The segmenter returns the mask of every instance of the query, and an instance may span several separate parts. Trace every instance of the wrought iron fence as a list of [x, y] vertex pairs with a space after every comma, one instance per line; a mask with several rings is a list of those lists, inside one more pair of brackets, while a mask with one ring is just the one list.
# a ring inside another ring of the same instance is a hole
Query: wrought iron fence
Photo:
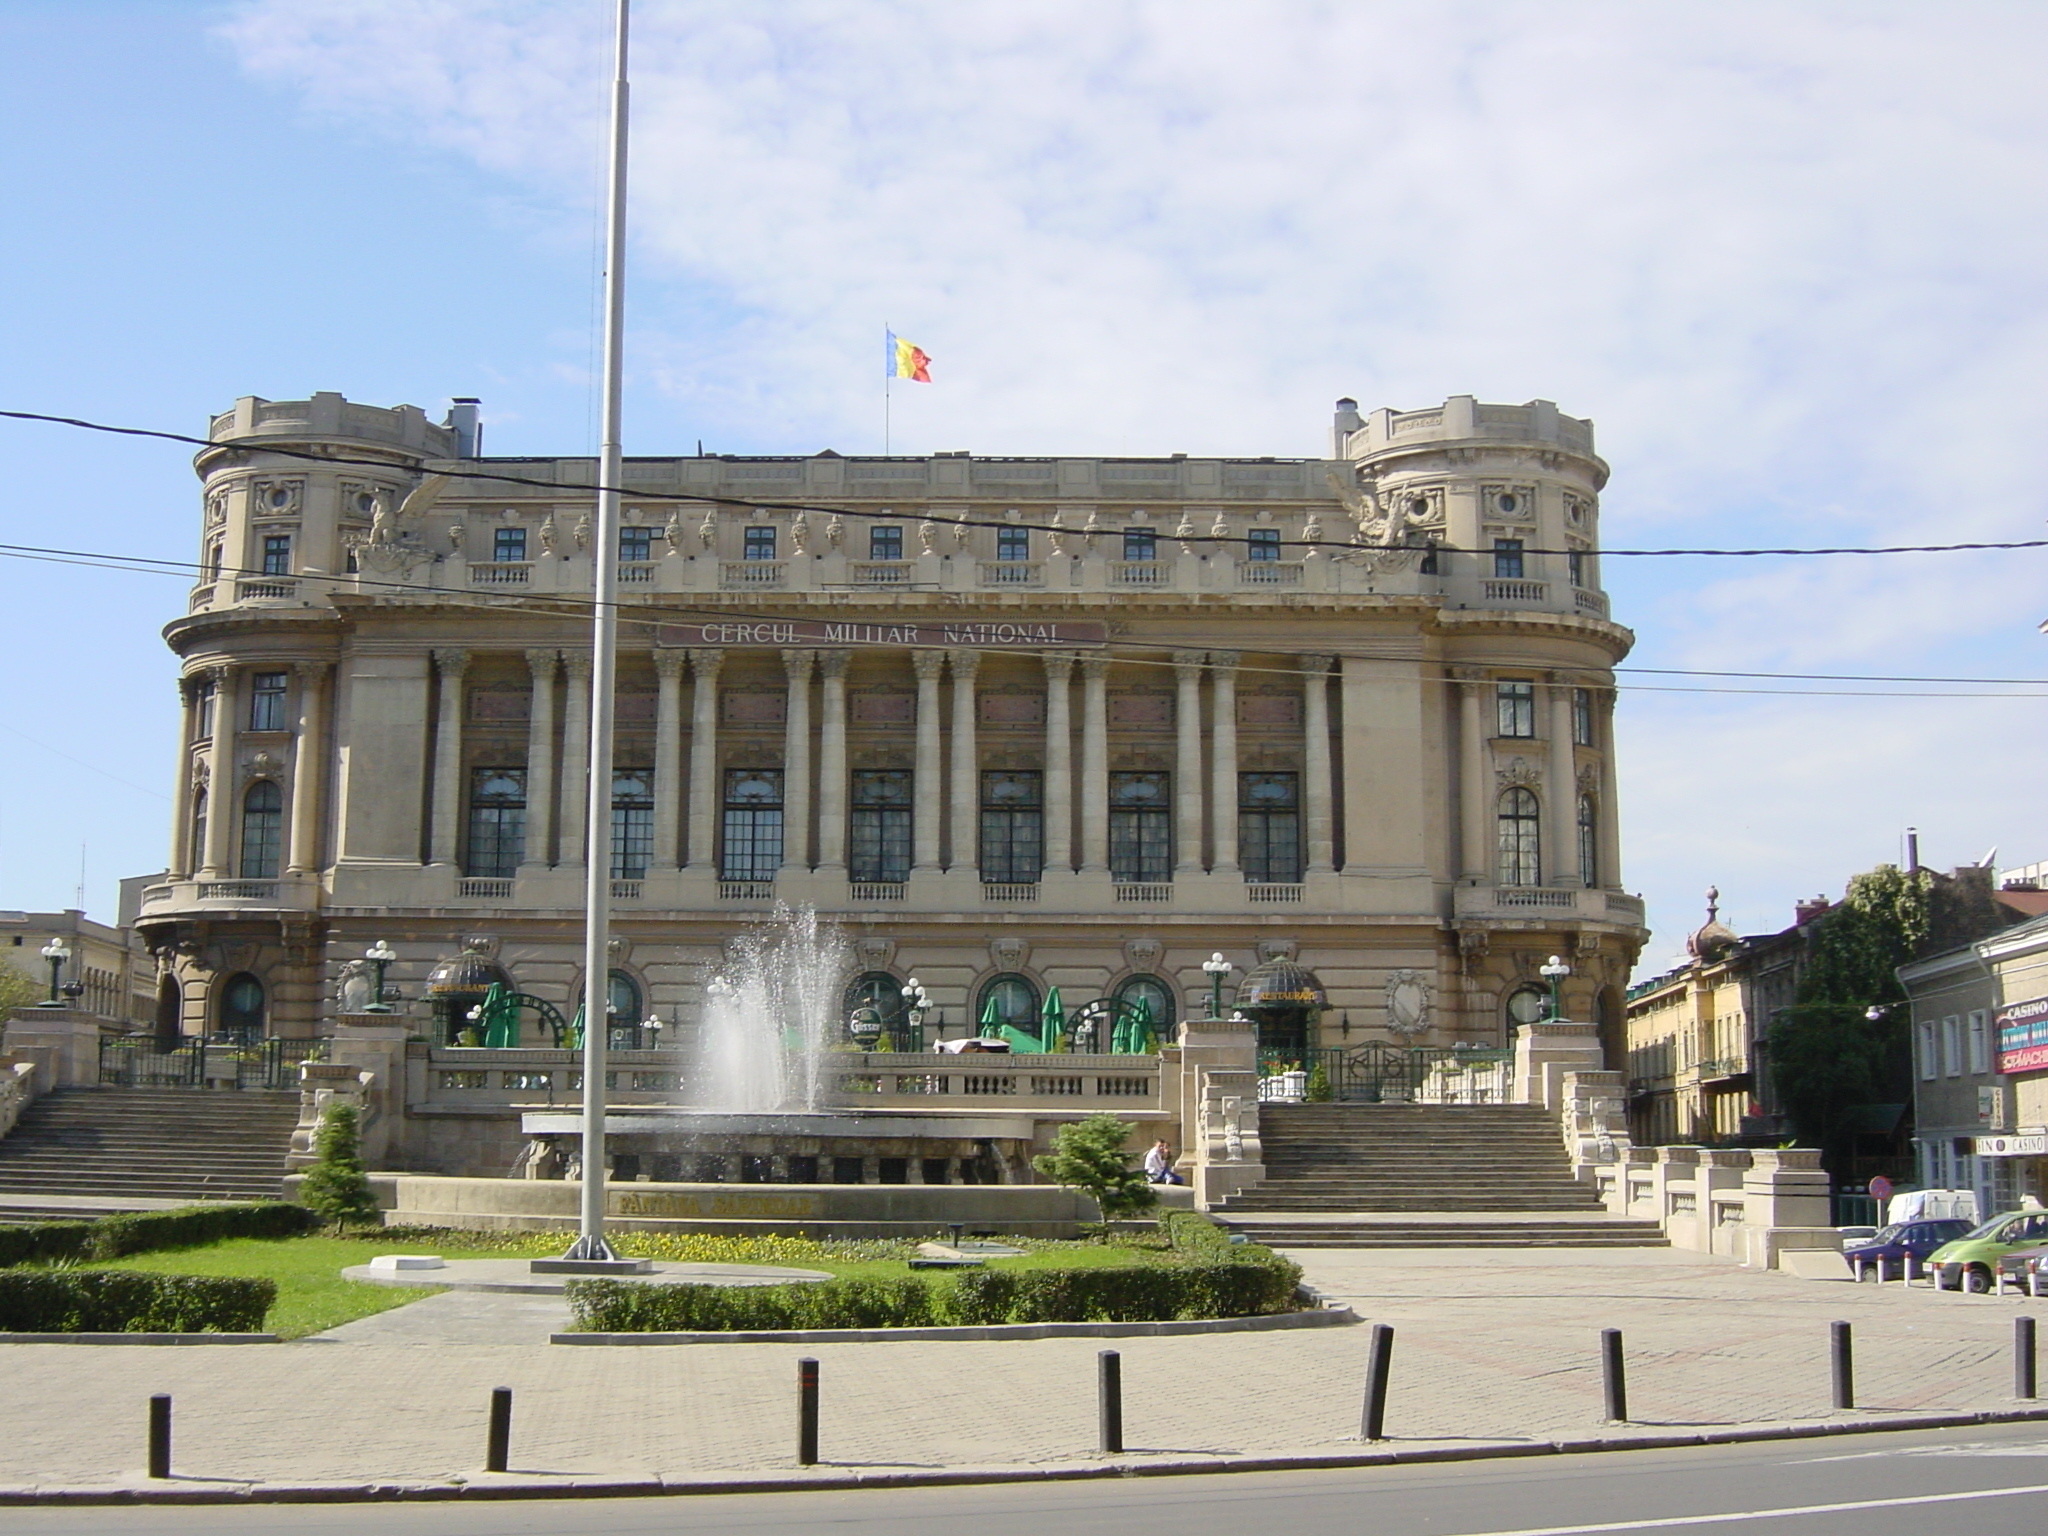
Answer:
[[1348, 1102], [1505, 1103], [1512, 1099], [1512, 1052], [1505, 1048], [1453, 1047], [1404, 1047], [1374, 1041], [1356, 1048], [1299, 1050], [1261, 1049], [1259, 1061], [1261, 1073], [1269, 1078], [1295, 1071], [1302, 1076], [1261, 1094], [1270, 1101], [1313, 1096]]
[[249, 1042], [230, 1040], [192, 1040], [166, 1051], [154, 1036], [102, 1038], [100, 1050], [100, 1081], [103, 1085], [184, 1088], [205, 1088], [216, 1084], [243, 1089], [289, 1089], [298, 1086], [300, 1063], [324, 1055], [329, 1039], [267, 1039]]

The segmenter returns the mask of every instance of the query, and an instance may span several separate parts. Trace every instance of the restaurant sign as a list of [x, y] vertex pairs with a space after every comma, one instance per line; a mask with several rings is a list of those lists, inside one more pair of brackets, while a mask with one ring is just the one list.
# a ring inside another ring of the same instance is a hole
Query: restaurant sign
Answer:
[[1998, 1070], [2001, 1074], [2048, 1069], [2048, 997], [2003, 1006], [1996, 1011], [1994, 1018], [1998, 1041]]
[[1107, 643], [1107, 624], [1082, 622], [999, 621], [881, 622], [794, 620], [732, 620], [659, 625], [656, 644], [672, 647], [952, 647], [1006, 649], [1099, 647]]

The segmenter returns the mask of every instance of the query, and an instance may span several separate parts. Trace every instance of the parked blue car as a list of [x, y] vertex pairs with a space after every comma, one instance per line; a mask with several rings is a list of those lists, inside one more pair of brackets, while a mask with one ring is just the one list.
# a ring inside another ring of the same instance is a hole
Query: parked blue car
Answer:
[[1859, 1279], [1904, 1278], [1908, 1254], [1915, 1260], [1915, 1274], [1925, 1273], [1927, 1259], [1937, 1249], [1970, 1233], [1973, 1224], [1961, 1219], [1934, 1219], [1895, 1224], [1882, 1229], [1872, 1237], [1844, 1246], [1842, 1257]]

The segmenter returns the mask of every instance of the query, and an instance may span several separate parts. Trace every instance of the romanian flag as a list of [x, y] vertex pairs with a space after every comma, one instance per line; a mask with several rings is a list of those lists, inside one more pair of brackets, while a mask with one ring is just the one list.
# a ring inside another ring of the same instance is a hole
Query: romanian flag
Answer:
[[931, 382], [929, 371], [930, 358], [920, 347], [886, 330], [886, 376], [892, 378], [906, 378], [916, 382]]

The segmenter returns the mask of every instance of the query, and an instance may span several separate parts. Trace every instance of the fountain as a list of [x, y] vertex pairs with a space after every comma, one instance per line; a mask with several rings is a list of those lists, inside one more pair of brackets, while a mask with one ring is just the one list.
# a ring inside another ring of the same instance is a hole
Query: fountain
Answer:
[[694, 1108], [737, 1113], [812, 1112], [819, 1108], [825, 1056], [840, 1034], [841, 990], [851, 969], [851, 951], [837, 926], [820, 921], [814, 908], [794, 909], [779, 903], [769, 921], [740, 937], [732, 965], [708, 980], [696, 1071], [687, 1078], [686, 1101]]

